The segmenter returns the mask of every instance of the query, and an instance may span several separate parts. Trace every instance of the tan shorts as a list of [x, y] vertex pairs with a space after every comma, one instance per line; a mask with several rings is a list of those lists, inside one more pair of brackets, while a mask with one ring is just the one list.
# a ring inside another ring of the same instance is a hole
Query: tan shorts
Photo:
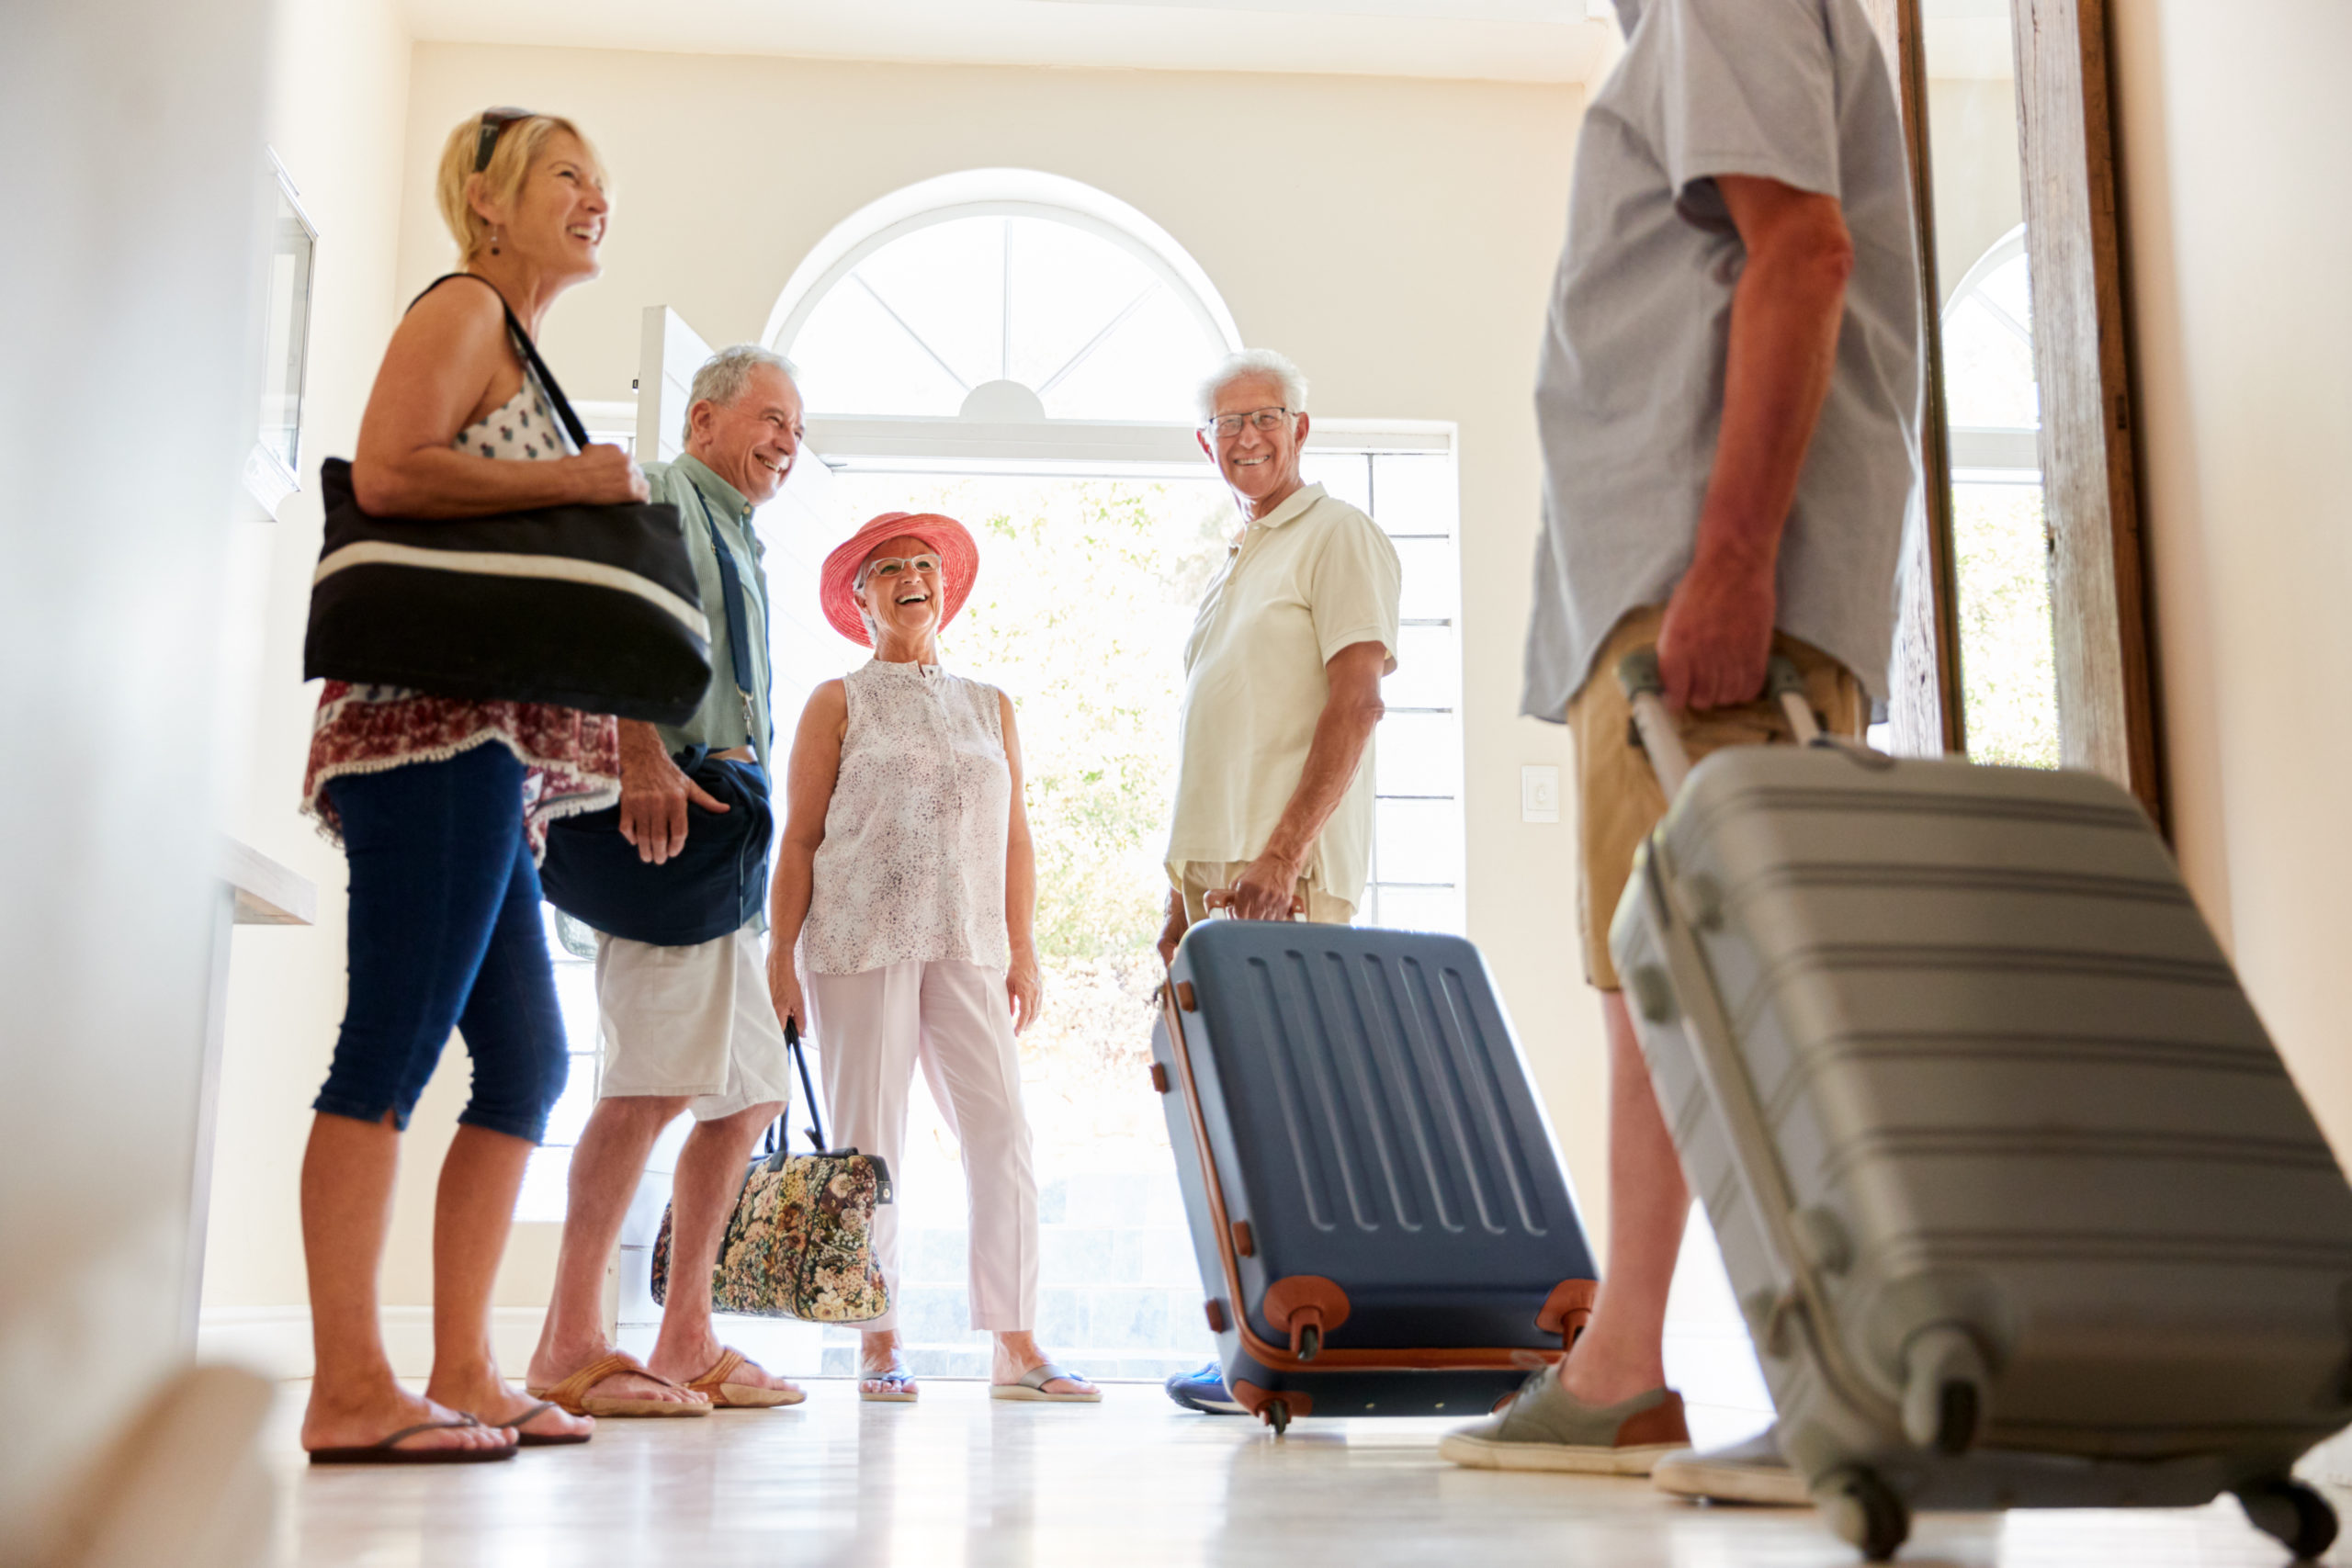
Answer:
[[685, 1097], [696, 1120], [709, 1121], [789, 1098], [789, 1054], [766, 982], [763, 937], [749, 929], [692, 946], [659, 946], [598, 933], [595, 972], [603, 1053], [598, 1098]]
[[[1170, 881], [1184, 896], [1188, 923], [1197, 923], [1209, 918], [1204, 900], [1207, 892], [1229, 888], [1252, 863], [1244, 861], [1227, 863], [1187, 862], [1168, 866]], [[1299, 880], [1295, 892], [1306, 903], [1305, 919], [1320, 923], [1352, 924], [1356, 906], [1324, 891], [1310, 874]]]
[[[1623, 653], [1656, 641], [1665, 610], [1656, 605], [1630, 612], [1611, 634], [1584, 684], [1569, 703], [1565, 717], [1575, 738], [1580, 856], [1578, 915], [1587, 979], [1601, 990], [1620, 989], [1608, 948], [1610, 923], [1631, 874], [1636, 849], [1667, 810], [1661, 788], [1632, 730], [1631, 706], [1614, 671]], [[1776, 633], [1773, 651], [1790, 659], [1805, 680], [1808, 698], [1827, 731], [1858, 738], [1865, 732], [1870, 712], [1869, 697], [1855, 676], [1837, 660], [1798, 638]], [[1693, 762], [1719, 749], [1793, 739], [1787, 718], [1776, 701], [1763, 700], [1739, 706], [1679, 716], [1678, 728]]]

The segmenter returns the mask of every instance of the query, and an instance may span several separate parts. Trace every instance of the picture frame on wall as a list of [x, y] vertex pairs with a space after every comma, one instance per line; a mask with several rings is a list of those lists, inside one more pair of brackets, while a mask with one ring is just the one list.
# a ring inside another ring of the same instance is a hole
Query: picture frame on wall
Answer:
[[286, 168], [272, 151], [269, 155], [273, 203], [265, 261], [261, 390], [255, 440], [245, 463], [244, 485], [264, 512], [274, 518], [279, 502], [300, 489], [300, 438], [313, 269], [318, 233]]

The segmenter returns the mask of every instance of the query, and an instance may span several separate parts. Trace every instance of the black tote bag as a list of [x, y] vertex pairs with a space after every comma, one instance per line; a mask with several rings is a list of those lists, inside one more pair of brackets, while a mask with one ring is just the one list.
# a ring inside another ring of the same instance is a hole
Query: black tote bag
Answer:
[[[356, 503], [347, 460], [328, 457], [320, 469], [325, 523], [304, 649], [304, 677], [408, 687], [440, 696], [544, 703], [660, 723], [681, 724], [698, 709], [711, 677], [707, 626], [676, 507], [664, 503], [551, 506], [481, 517], [424, 521], [372, 516]], [[583, 426], [510, 309], [505, 315], [511, 336], [576, 447], [587, 445]]]

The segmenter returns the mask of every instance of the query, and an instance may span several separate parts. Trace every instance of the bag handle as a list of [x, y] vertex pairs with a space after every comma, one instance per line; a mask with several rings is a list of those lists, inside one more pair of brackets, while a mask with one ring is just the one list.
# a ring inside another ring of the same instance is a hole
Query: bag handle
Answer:
[[412, 300], [409, 309], [445, 282], [457, 278], [470, 278], [491, 288], [499, 298], [510, 335], [525, 360], [527, 372], [536, 378], [577, 450], [590, 445], [584, 425], [537, 350], [534, 343], [494, 283], [478, 274], [459, 272], [441, 276]]
[[[786, 1043], [803, 1089], [804, 1101], [811, 1124], [806, 1131], [817, 1154], [855, 1153], [829, 1149], [800, 1035], [796, 1021], [788, 1018], [783, 1023]], [[788, 1111], [779, 1115], [767, 1130], [760, 1154], [761, 1157], [770, 1157], [789, 1147]]]

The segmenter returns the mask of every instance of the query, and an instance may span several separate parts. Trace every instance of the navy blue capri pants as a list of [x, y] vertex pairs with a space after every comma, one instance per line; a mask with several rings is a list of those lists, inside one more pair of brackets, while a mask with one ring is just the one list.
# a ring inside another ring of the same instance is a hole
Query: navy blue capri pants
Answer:
[[454, 1027], [463, 1037], [473, 1066], [470, 1098], [458, 1121], [537, 1144], [569, 1073], [568, 1050], [541, 919], [539, 882], [524, 829], [522, 762], [503, 746], [491, 741], [446, 760], [339, 777], [326, 784], [339, 817], [349, 863], [349, 983], [346, 1010], [325, 1085], [312, 1106], [320, 1112], [405, 1127]]

